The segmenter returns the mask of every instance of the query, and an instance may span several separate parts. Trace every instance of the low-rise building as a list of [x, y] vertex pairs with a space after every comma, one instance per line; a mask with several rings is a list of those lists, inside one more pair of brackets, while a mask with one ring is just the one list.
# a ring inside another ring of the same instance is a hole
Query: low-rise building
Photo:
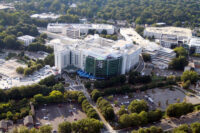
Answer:
[[177, 27], [146, 27], [144, 31], [144, 36], [147, 37], [154, 37], [156, 39], [160, 39], [163, 34], [168, 35], [176, 35], [177, 37], [181, 37], [190, 38], [192, 35], [192, 31], [190, 29]]
[[0, 123], [0, 131], [5, 132], [7, 131], [8, 127], [7, 122], [5, 120], [1, 120]]
[[61, 16], [62, 15], [57, 15], [53, 13], [43, 13], [39, 14], [35, 14], [31, 15], [31, 18], [43, 20], [55, 20]]
[[151, 55], [151, 59], [152, 63], [156, 66], [155, 67], [162, 69], [167, 69], [172, 59], [176, 57], [176, 53], [171, 49], [162, 47], [154, 43], [150, 43], [144, 47], [143, 50], [144, 53], [147, 53]]
[[29, 115], [30, 116], [26, 116], [24, 119], [24, 126], [26, 126], [30, 129], [34, 127], [33, 117]]
[[126, 26], [127, 25], [127, 21], [125, 20], [116, 20], [116, 24], [119, 26]]
[[21, 36], [17, 38], [18, 40], [23, 42], [25, 46], [27, 46], [35, 40], [35, 37], [27, 35], [23, 35], [25, 36]]
[[12, 128], [13, 124], [13, 121], [9, 120], [1, 120], [0, 123], [0, 132], [4, 133], [8, 131]]
[[175, 56], [176, 58], [176, 54], [172, 49], [166, 48], [165, 48], [159, 45], [154, 42], [150, 42], [150, 41], [145, 39], [141, 36], [132, 28], [122, 28], [121, 27], [120, 32], [125, 39], [128, 40], [135, 42], [135, 43], [143, 48], [142, 52], [145, 53], [147, 53], [151, 55], [151, 58], [152, 62], [157, 68], [164, 69], [168, 68], [170, 60], [171, 61]]
[[87, 19], [88, 18], [80, 18], [79, 21], [81, 24], [86, 24], [88, 22]]
[[166, 48], [173, 48], [177, 46], [178, 46], [177, 36], [173, 35], [169, 35], [163, 34], [161, 37], [160, 41], [160, 45]]
[[192, 36], [192, 32], [191, 30], [186, 28], [172, 27], [146, 27], [144, 31], [144, 35], [145, 37], [149, 37], [157, 39], [160, 41], [161, 46], [168, 48], [175, 48], [175, 47], [184, 45], [188, 43], [188, 41]]
[[71, 26], [70, 27], [64, 28], [63, 29], [62, 34], [73, 39], [78, 39], [80, 36], [80, 30]]
[[194, 49], [194, 53], [196, 53], [200, 54], [200, 38], [196, 37], [194, 37], [190, 39], [188, 45], [190, 48], [191, 50], [193, 48]]
[[73, 35], [74, 31], [79, 31], [81, 35], [82, 34], [87, 34], [91, 31], [97, 32], [100, 33], [105, 30], [107, 33], [108, 34], [114, 34], [115, 30], [114, 26], [113, 25], [105, 24], [74, 24], [58, 23], [49, 23], [47, 27], [47, 31], [54, 33], [61, 33], [64, 31], [62, 30], [67, 31], [68, 29], [69, 33], [71, 29], [73, 29], [72, 32]]
[[14, 10], [16, 8], [12, 5], [14, 4], [0, 4], [0, 10]]

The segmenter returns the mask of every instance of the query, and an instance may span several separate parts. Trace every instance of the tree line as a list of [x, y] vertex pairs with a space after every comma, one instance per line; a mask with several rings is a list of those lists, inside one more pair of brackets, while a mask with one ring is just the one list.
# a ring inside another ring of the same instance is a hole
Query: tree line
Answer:
[[[90, 0], [91, 1], [85, 0], [66, 1], [64, 0], [46, 0], [40, 1], [30, 0], [32, 1], [27, 1], [16, 5], [16, 10], [23, 10], [27, 12], [52, 12], [70, 15], [72, 15], [75, 20], [76, 16], [81, 17], [85, 17], [95, 19], [100, 19], [107, 20], [111, 19], [118, 20], [127, 20], [130, 22], [134, 22], [140, 24], [153, 24], [159, 22], [164, 22], [168, 25], [181, 26], [195, 27], [199, 26], [200, 18], [199, 13], [200, 15], [199, 6], [199, 0], [176, 0], [172, 1], [152, 0], [145, 0], [141, 1], [135, 0]], [[71, 3], [76, 3], [76, 7], [70, 7]], [[38, 4], [34, 4], [35, 1]]]

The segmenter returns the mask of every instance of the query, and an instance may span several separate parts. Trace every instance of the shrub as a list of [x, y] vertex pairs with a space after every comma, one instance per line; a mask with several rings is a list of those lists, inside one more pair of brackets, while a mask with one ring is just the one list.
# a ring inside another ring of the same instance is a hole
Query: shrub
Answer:
[[106, 100], [101, 97], [99, 99], [98, 97], [97, 104], [97, 105], [101, 112], [107, 121], [108, 120], [113, 120], [115, 117], [114, 110], [111, 104]]
[[172, 117], [179, 117], [183, 115], [185, 115], [193, 111], [194, 109], [193, 105], [190, 103], [174, 103], [176, 104], [171, 104], [167, 107], [166, 112], [167, 116]]
[[23, 74], [24, 72], [24, 68], [22, 67], [18, 67], [16, 70], [17, 73], [19, 74]]

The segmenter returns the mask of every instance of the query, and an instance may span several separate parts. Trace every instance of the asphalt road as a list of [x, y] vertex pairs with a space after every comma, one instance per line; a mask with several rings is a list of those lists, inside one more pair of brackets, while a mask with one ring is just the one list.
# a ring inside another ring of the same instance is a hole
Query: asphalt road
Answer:
[[139, 58], [139, 64], [135, 70], [135, 71], [140, 72], [142, 72], [145, 66], [145, 64], [141, 56]]
[[[102, 131], [105, 133], [105, 132], [108, 133], [118, 133], [114, 130], [113, 130], [112, 126], [107, 122], [96, 106], [96, 103], [92, 101], [92, 100], [89, 94], [84, 86], [81, 82], [80, 78], [77, 75], [76, 80], [76, 81], [73, 80], [66, 74], [61, 75], [65, 78], [65, 82], [70, 83], [70, 86], [68, 87], [67, 88], [79, 91], [82, 91], [90, 103], [96, 111], [98, 114], [100, 118], [100, 119], [104, 124], [106, 131]], [[77, 83], [79, 84], [74, 84]]]

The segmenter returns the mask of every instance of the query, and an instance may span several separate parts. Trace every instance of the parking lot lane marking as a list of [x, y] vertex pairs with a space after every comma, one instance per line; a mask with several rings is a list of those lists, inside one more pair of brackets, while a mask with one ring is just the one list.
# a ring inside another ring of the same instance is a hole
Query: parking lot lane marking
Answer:
[[62, 115], [62, 114], [58, 107], [56, 108], [58, 112], [60, 115], [61, 117]]

